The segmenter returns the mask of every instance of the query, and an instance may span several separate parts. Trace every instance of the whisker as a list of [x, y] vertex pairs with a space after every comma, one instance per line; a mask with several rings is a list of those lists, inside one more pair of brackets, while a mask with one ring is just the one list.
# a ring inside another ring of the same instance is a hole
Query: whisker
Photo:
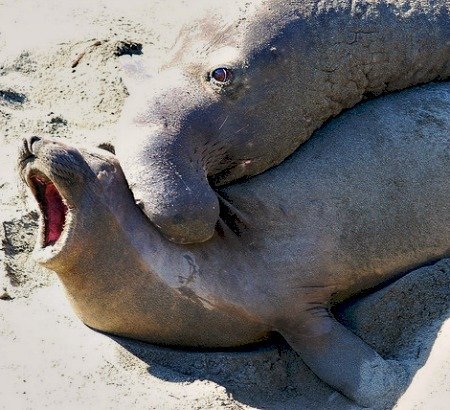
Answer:
[[228, 114], [220, 126], [218, 130], [220, 131], [221, 129], [224, 125], [228, 119], [229, 117], [229, 116]]

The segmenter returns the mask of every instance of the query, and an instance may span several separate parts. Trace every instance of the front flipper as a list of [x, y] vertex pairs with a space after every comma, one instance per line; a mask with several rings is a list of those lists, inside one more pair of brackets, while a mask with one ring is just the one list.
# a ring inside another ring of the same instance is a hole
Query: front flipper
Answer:
[[389, 402], [395, 401], [405, 389], [409, 380], [408, 372], [400, 363], [392, 360], [385, 360], [368, 345], [332, 317], [325, 308], [317, 308], [305, 315], [300, 320], [293, 323], [281, 323], [277, 329], [313, 372], [325, 382], [358, 404], [366, 407], [383, 409], [387, 407]]

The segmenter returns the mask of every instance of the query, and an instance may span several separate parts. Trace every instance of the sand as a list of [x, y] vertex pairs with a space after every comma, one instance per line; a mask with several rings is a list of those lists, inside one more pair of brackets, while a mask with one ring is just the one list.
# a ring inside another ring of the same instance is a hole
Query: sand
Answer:
[[[34, 201], [29, 199], [17, 178], [15, 163], [18, 145], [23, 137], [32, 134], [58, 136], [74, 141], [95, 144], [112, 139], [127, 91], [121, 79], [120, 62], [116, 55], [135, 42], [143, 44], [144, 55], [157, 62], [174, 42], [181, 26], [207, 9], [213, 16], [215, 6], [206, 1], [190, 2], [178, 0], [145, 2], [135, 0], [117, 1], [0, 0], [0, 230], [0, 399], [0, 408], [25, 409], [56, 408], [61, 409], [118, 408], [211, 409], [283, 408], [290, 409], [350, 409], [354, 406], [315, 377], [290, 348], [278, 340], [239, 351], [223, 352], [197, 352], [167, 349], [104, 335], [87, 328], [74, 316], [55, 274], [39, 267], [30, 259], [38, 217]], [[397, 404], [398, 409], [447, 409], [450, 398], [450, 261], [446, 260], [414, 272], [388, 288], [361, 300], [342, 311], [341, 319], [386, 357], [393, 357], [410, 365], [414, 376], [408, 388]], [[225, 6], [236, 13], [250, 6], [244, 2], [230, 1]]]

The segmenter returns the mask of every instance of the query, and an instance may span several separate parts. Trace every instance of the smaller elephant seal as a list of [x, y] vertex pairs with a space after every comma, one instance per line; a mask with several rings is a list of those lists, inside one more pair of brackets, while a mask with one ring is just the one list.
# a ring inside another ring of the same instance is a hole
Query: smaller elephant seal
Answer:
[[145, 56], [128, 58], [124, 76], [130, 94], [122, 115], [122, 130], [118, 132], [116, 151], [134, 195], [153, 224], [170, 240], [179, 243], [195, 243], [207, 240], [214, 234], [220, 211], [219, 199], [212, 188], [260, 173], [281, 162], [311, 136], [325, 121], [366, 98], [450, 76], [450, 6], [448, 0], [424, 1], [420, 0], [404, 1], [360, 0], [291, 2], [271, 0], [260, 4], [255, 0], [253, 9], [233, 17], [226, 1], [223, 16], [209, 15], [183, 30], [173, 48], [157, 67], [148, 67], [143, 62]]
[[20, 158], [21, 174], [38, 201], [41, 214], [40, 232], [34, 254], [38, 261], [58, 274], [78, 315], [87, 325], [102, 331], [165, 345], [224, 348], [243, 345], [264, 339], [271, 332], [279, 332], [318, 377], [355, 402], [376, 408], [398, 396], [408, 379], [407, 372], [398, 361], [386, 360], [332, 316], [329, 309], [342, 301], [399, 277], [412, 269], [450, 255], [450, 85], [446, 83], [403, 92], [366, 103], [332, 121], [282, 164], [251, 179], [224, 187], [217, 193], [221, 200], [221, 216], [213, 237], [204, 243], [187, 245], [176, 244], [161, 235], [135, 202], [117, 158], [108, 151], [79, 149], [58, 140], [33, 137], [24, 141]]

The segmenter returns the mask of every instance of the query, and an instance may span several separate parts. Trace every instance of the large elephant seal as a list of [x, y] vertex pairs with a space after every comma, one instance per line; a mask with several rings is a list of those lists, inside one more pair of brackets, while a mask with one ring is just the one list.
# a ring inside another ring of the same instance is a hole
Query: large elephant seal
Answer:
[[128, 58], [125, 78], [130, 94], [124, 112], [116, 150], [132, 190], [149, 218], [169, 240], [180, 243], [194, 243], [209, 239], [213, 234], [219, 215], [219, 200], [211, 186], [219, 186], [244, 177], [257, 174], [280, 162], [289, 155], [328, 119], [365, 98], [450, 76], [450, 8], [448, 0], [424, 1], [349, 1], [314, 0], [307, 2], [267, 1], [260, 4], [255, 0], [254, 11], [244, 11], [231, 19], [230, 3], [225, 2], [223, 15], [209, 15], [183, 30], [173, 48], [164, 61], [153, 68], [142, 61], [146, 56]]
[[450, 85], [443, 83], [395, 94], [366, 103], [334, 120], [282, 164], [247, 181], [230, 185], [217, 192], [221, 202], [221, 216], [212, 239], [200, 244], [182, 245], [173, 243], [160, 234], [134, 201], [117, 159], [106, 151], [77, 149], [60, 141], [33, 137], [24, 142], [20, 159], [21, 174], [35, 195], [42, 213], [40, 234], [34, 255], [43, 265], [57, 272], [78, 315], [87, 325], [103, 331], [161, 344], [203, 347], [231, 347], [261, 340], [273, 331], [280, 332], [307, 364], [321, 379], [360, 404], [375, 406], [398, 392], [407, 375], [398, 362], [384, 360], [370, 347], [332, 317], [330, 307], [352, 296], [396, 278], [413, 268], [450, 255]]

